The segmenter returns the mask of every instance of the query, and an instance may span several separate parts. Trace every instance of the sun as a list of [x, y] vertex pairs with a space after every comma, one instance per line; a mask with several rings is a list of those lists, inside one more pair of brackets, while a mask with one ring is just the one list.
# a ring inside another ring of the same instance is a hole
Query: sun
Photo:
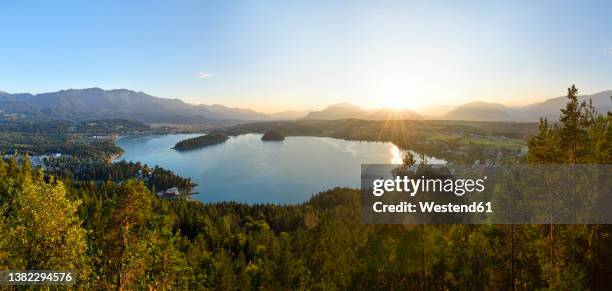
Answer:
[[420, 107], [424, 103], [430, 102], [426, 100], [422, 96], [430, 95], [420, 87], [415, 85], [411, 80], [415, 77], [403, 71], [391, 71], [371, 76], [368, 80], [364, 82], [365, 93], [373, 107], [386, 108], [398, 111], [399, 110], [408, 109], [413, 110]]

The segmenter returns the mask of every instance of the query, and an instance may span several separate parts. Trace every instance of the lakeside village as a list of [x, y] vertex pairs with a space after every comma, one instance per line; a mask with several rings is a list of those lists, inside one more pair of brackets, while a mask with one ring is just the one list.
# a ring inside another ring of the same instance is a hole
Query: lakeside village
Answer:
[[[50, 161], [54, 159], [60, 159], [63, 155], [61, 154], [63, 153], [50, 153], [52, 154], [42, 155], [37, 155], [29, 156], [30, 164], [34, 167], [41, 167], [46, 170], [48, 161]], [[12, 154], [6, 154], [2, 156], [4, 161], [8, 161], [10, 159], [15, 155]], [[17, 158], [18, 163], [19, 162], [23, 162], [24, 155], [19, 155], [18, 153]]]
[[[173, 186], [164, 190], [156, 192], [156, 196], [161, 199], [174, 199], [182, 197], [186, 197], [189, 198], [193, 195], [199, 194], [199, 192], [192, 192], [180, 194], [182, 193], [177, 186]], [[143, 180], [148, 183], [154, 174], [151, 170], [144, 174], [142, 170], [138, 170], [135, 177], [136, 179]]]

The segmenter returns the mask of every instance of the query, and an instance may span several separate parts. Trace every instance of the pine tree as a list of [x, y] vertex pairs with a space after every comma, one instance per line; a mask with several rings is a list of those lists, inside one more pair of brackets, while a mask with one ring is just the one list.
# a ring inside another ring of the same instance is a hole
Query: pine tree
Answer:
[[548, 119], [544, 118], [540, 120], [538, 131], [538, 134], [529, 139], [528, 144], [529, 149], [527, 157], [527, 161], [530, 163], [539, 164], [556, 163], [560, 161], [558, 144], [557, 140], [556, 127], [549, 126]]
[[584, 162], [585, 157], [588, 157], [589, 147], [589, 137], [587, 134], [587, 129], [591, 124], [596, 113], [590, 101], [588, 105], [585, 101], [581, 102], [578, 101], [578, 91], [574, 84], [568, 90], [566, 107], [561, 110], [561, 115], [559, 120], [561, 124], [559, 131], [559, 142], [565, 158], [565, 163], [574, 164]]
[[32, 168], [29, 154], [26, 153], [23, 158], [23, 170], [24, 174], [28, 176], [31, 175], [32, 171]]
[[403, 166], [410, 167], [416, 164], [416, 161], [414, 155], [409, 151], [408, 151], [404, 154], [403, 161]]
[[1, 152], [0, 154], [0, 176], [3, 176], [6, 172], [6, 168], [3, 157], [1, 156]]
[[110, 237], [108, 239], [111, 243], [111, 253], [109, 254], [113, 267], [116, 268], [117, 288], [121, 290], [132, 289], [138, 283], [145, 283], [143, 277], [145, 273], [146, 262], [149, 258], [146, 255], [146, 237], [147, 231], [144, 225], [150, 220], [152, 212], [151, 203], [152, 196], [143, 183], [135, 180], [128, 180], [121, 188], [119, 192], [118, 205], [114, 212], [112, 223], [114, 227], [110, 233]]
[[190, 272], [184, 254], [178, 250], [177, 243], [180, 238], [172, 233], [168, 227], [163, 227], [160, 229], [151, 229], [149, 235], [144, 239], [147, 244], [146, 266], [147, 264], [146, 276], [149, 281], [147, 284], [150, 288], [157, 290], [166, 290], [175, 288], [184, 289], [187, 287], [187, 276]]

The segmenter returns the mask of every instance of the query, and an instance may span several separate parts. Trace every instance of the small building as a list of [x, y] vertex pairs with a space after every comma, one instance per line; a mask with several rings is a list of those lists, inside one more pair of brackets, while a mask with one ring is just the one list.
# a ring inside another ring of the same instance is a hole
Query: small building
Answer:
[[33, 167], [36, 167], [43, 166], [45, 162], [48, 158], [46, 155], [40, 155], [38, 156], [30, 156], [30, 162]]
[[156, 194], [160, 197], [175, 197], [180, 196], [180, 192], [177, 187], [173, 187], [171, 188], [164, 190], [166, 191], [161, 191]]

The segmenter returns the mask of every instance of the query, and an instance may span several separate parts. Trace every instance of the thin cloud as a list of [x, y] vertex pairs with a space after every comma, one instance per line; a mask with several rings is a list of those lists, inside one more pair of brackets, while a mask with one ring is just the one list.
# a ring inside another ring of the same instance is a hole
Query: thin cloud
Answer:
[[205, 79], [213, 76], [212, 75], [211, 73], [202, 72], [198, 72], [197, 74], [197, 78], [201, 79]]
[[608, 54], [612, 55], [612, 46], [608, 46], [610, 47], [604, 48], [604, 52]]

